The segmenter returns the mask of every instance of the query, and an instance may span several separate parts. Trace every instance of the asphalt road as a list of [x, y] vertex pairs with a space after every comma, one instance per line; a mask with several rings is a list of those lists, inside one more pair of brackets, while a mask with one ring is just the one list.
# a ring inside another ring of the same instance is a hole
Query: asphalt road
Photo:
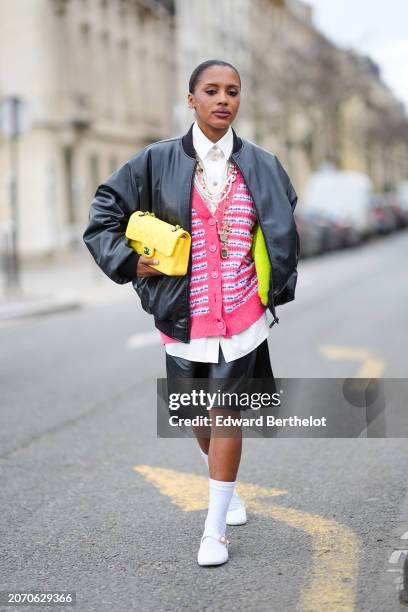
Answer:
[[[407, 458], [408, 446], [405, 438], [381, 439], [245, 439], [238, 481], [249, 509], [248, 525], [229, 528], [230, 562], [219, 568], [200, 568], [195, 561], [205, 516], [206, 484], [204, 465], [193, 438], [163, 439], [156, 436], [156, 379], [165, 375], [164, 352], [149, 316], [143, 313], [130, 286], [129, 296], [120, 302], [8, 324], [0, 329], [2, 355], [1, 378], [1, 535], [0, 590], [76, 590], [78, 612], [120, 612], [232, 610], [369, 612], [402, 610], [397, 594], [403, 556], [394, 550], [408, 548]], [[296, 301], [278, 309], [280, 324], [271, 329], [270, 350], [275, 377], [406, 377], [408, 368], [407, 279], [408, 232], [370, 242], [356, 250], [301, 262]], [[52, 608], [16, 607], [20, 610]]]

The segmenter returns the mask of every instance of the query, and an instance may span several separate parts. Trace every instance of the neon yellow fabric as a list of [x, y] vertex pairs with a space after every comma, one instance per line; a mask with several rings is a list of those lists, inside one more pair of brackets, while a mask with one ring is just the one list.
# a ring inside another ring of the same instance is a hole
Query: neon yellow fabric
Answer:
[[254, 230], [254, 232], [251, 252], [254, 260], [258, 279], [258, 293], [261, 300], [262, 304], [266, 306], [268, 302], [268, 296], [270, 281], [270, 277], [271, 267], [264, 237], [259, 225], [257, 224]]

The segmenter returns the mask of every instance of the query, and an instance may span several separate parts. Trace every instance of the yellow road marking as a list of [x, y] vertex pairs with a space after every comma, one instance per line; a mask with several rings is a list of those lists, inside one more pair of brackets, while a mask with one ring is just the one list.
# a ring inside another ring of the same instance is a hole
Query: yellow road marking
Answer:
[[[288, 492], [284, 489], [272, 488], [239, 482], [236, 490], [245, 501], [248, 510], [267, 516], [308, 534], [312, 539], [312, 552], [311, 565], [307, 579], [301, 591], [301, 596], [297, 609], [303, 612], [352, 612], [361, 548], [360, 538], [348, 527], [340, 524], [333, 520], [306, 513], [296, 509], [267, 503], [259, 498], [282, 496]], [[208, 502], [208, 477], [187, 473], [182, 473], [169, 469], [140, 465], [133, 468], [184, 511], [206, 510]]]
[[349, 527], [340, 524], [333, 520], [310, 514], [288, 507], [272, 505], [257, 502], [253, 500], [247, 507], [253, 511], [270, 517], [308, 534], [312, 540], [312, 547], [311, 564], [308, 578], [301, 590], [301, 594], [297, 609], [303, 612], [352, 612], [354, 608], [354, 596], [358, 574], [358, 567], [361, 551], [361, 544], [360, 539]]
[[[135, 466], [133, 469], [143, 475], [147, 481], [151, 482], [162, 494], [168, 496], [174, 504], [178, 505], [182, 510], [186, 511], [205, 510], [208, 506], [208, 477], [189, 473], [181, 473], [174, 470], [163, 468], [158, 468], [145, 465]], [[285, 490], [272, 488], [263, 487], [256, 485], [238, 483], [236, 487], [237, 492], [247, 500], [260, 496], [276, 496], [288, 493]]]
[[385, 370], [385, 361], [373, 352], [363, 348], [351, 347], [325, 346], [327, 347], [321, 347], [321, 351], [328, 357], [332, 359], [349, 359], [362, 362], [361, 366], [356, 375], [357, 378], [379, 378]]

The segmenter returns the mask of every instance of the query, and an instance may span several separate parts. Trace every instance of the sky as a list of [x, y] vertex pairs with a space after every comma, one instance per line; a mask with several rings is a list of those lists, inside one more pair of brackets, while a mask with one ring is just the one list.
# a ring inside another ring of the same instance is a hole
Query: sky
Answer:
[[408, 114], [408, 0], [304, 0], [314, 8], [314, 23], [327, 37], [342, 47], [351, 47], [369, 56], [379, 65], [384, 81], [404, 104]]

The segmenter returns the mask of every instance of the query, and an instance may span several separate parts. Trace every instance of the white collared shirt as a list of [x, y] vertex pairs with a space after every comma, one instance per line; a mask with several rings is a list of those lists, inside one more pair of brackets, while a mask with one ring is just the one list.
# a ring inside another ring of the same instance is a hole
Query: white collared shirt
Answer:
[[[250, 353], [269, 336], [269, 329], [265, 311], [259, 319], [243, 331], [229, 338], [221, 336], [216, 336], [194, 339], [190, 340], [188, 344], [180, 342], [173, 342], [165, 345], [167, 354], [181, 357], [193, 361], [219, 363], [219, 348], [221, 347], [226, 363]], [[208, 189], [213, 192], [218, 191], [226, 170], [227, 162], [231, 154], [233, 146], [233, 134], [231, 126], [223, 137], [215, 143], [208, 139], [195, 121], [192, 129], [193, 145], [204, 166], [209, 184]], [[222, 156], [216, 160], [211, 159], [212, 153], [216, 146], [216, 151], [221, 150]]]
[[[211, 193], [219, 192], [227, 169], [227, 162], [232, 152], [233, 144], [233, 135], [231, 125], [223, 137], [215, 143], [208, 139], [199, 127], [197, 121], [193, 125], [193, 145], [199, 157], [202, 162], [208, 179], [207, 186]], [[217, 160], [211, 159], [212, 151], [217, 151], [221, 157]], [[211, 212], [214, 213], [217, 205], [210, 205]]]

